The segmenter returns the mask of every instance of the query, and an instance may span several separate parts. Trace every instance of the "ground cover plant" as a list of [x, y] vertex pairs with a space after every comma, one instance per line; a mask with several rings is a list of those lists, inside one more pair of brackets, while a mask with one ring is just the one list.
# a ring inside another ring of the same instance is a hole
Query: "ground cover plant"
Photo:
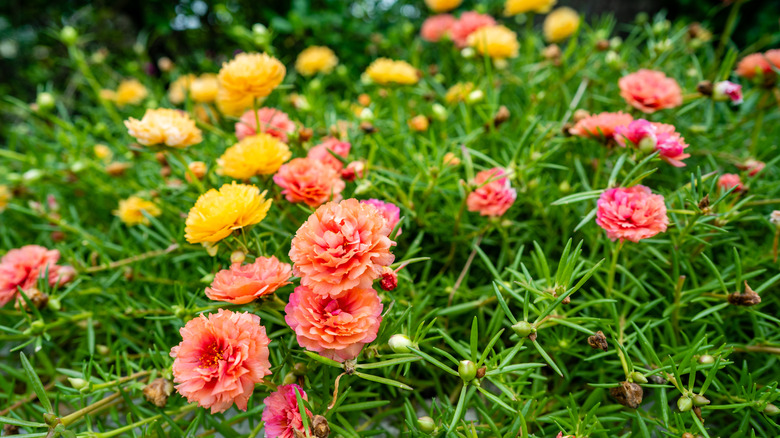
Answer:
[[0, 415], [3, 436], [48, 437], [182, 436], [273, 437], [439, 436], [444, 437], [778, 437], [779, 388], [778, 241], [780, 237], [779, 116], [780, 32], [737, 46], [743, 0], [723, 5], [726, 26], [667, 20], [663, 12], [620, 24], [610, 15], [586, 16], [550, 0], [512, 0], [475, 5], [453, 0], [425, 0], [383, 33], [372, 34], [359, 56], [300, 37], [307, 47], [296, 51], [271, 23], [231, 25], [236, 52], [208, 53], [197, 50], [152, 60], [146, 51], [147, 35], [138, 36], [134, 60], [116, 56], [89, 32], [66, 21], [47, 30], [52, 53], [60, 53], [58, 79], [39, 84], [34, 103], [12, 93], [2, 98], [4, 143], [0, 151]]

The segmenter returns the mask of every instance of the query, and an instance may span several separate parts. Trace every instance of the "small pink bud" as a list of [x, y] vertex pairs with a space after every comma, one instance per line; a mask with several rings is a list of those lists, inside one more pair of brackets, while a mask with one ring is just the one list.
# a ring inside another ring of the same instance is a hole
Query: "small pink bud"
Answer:
[[391, 291], [396, 289], [398, 282], [398, 278], [396, 272], [386, 267], [386, 271], [383, 274], [380, 281], [380, 285], [383, 290], [387, 291]]

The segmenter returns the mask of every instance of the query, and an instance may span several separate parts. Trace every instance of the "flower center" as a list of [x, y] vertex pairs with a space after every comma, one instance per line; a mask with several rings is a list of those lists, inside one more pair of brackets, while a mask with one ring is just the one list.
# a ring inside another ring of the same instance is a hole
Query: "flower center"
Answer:
[[342, 313], [342, 309], [340, 307], [338, 300], [334, 299], [328, 303], [324, 309], [324, 311], [327, 317], [337, 316]]
[[200, 363], [199, 368], [210, 368], [216, 366], [223, 357], [223, 352], [218, 343], [214, 342], [204, 349], [200, 358]]

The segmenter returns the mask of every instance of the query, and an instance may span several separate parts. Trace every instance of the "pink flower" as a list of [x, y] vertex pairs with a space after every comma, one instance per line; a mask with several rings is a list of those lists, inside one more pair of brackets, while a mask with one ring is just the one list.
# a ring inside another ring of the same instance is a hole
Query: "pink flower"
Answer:
[[272, 108], [263, 107], [257, 110], [257, 118], [252, 110], [247, 111], [241, 116], [240, 121], [235, 124], [236, 135], [239, 141], [246, 137], [257, 134], [257, 119], [259, 119], [261, 128], [259, 132], [264, 132], [278, 138], [284, 143], [288, 143], [288, 134], [295, 132], [295, 125], [289, 118], [287, 114], [279, 110]]
[[[376, 199], [361, 200], [361, 203], [372, 205], [377, 208], [387, 222], [391, 230], [395, 229], [396, 226], [400, 220], [400, 209], [394, 203], [386, 202]], [[399, 228], [396, 233], [396, 237], [401, 235], [402, 230]]]
[[474, 212], [478, 212], [483, 216], [497, 217], [503, 215], [511, 206], [514, 202], [517, 196], [516, 190], [512, 188], [509, 180], [504, 169], [498, 168], [494, 168], [477, 173], [473, 184], [478, 187], [467, 196], [467, 206], [469, 211]]
[[393, 263], [394, 257], [390, 250], [395, 244], [389, 237], [391, 228], [379, 210], [372, 205], [358, 202], [355, 198], [338, 202], [330, 202], [318, 208], [298, 230], [292, 241], [289, 255], [293, 263], [293, 273], [301, 278], [301, 285], [320, 295], [336, 298], [354, 288], [368, 289], [372, 287], [372, 282], [383, 273], [383, 268]]
[[743, 103], [743, 96], [741, 90], [742, 86], [729, 81], [720, 81], [715, 84], [713, 88], [713, 99], [720, 101], [730, 100], [735, 105]]
[[29, 245], [16, 249], [11, 249], [0, 261], [0, 308], [17, 297], [18, 287], [26, 292], [37, 287], [37, 281], [48, 273], [48, 282], [50, 286], [67, 284], [75, 276], [75, 271], [72, 267], [56, 265], [61, 255], [58, 250], [49, 250], [44, 247], [36, 245]]
[[767, 166], [764, 162], [756, 160], [752, 158], [745, 161], [745, 162], [736, 166], [743, 170], [747, 170], [750, 177], [754, 177], [763, 170]]
[[357, 357], [364, 345], [375, 340], [382, 320], [381, 314], [383, 307], [375, 290], [370, 288], [356, 288], [344, 290], [338, 297], [322, 295], [303, 285], [296, 288], [294, 293], [290, 295], [289, 302], [285, 308], [285, 321], [295, 332], [300, 346], [328, 358], [341, 362]]
[[255, 384], [260, 383], [266, 375], [271, 375], [268, 348], [269, 340], [258, 316], [248, 313], [235, 313], [229, 310], [219, 309], [217, 314], [201, 315], [189, 321], [180, 331], [182, 342], [171, 349], [170, 356], [174, 358], [173, 373], [177, 391], [190, 402], [196, 402], [202, 407], [211, 409], [211, 413], [223, 412], [235, 404], [241, 410], [246, 410], [248, 400], [254, 389]]
[[621, 112], [613, 113], [607, 112], [603, 112], [595, 115], [590, 115], [579, 120], [569, 131], [573, 135], [582, 137], [606, 140], [612, 139], [615, 133], [616, 128], [620, 126], [625, 126], [631, 123], [634, 119], [631, 115]]
[[744, 186], [738, 174], [724, 174], [720, 176], [717, 185], [724, 191], [730, 190], [732, 187], [736, 187], [733, 192], [739, 192], [744, 191]]
[[621, 91], [621, 96], [631, 105], [643, 112], [648, 113], [652, 113], [660, 109], [673, 108], [682, 104], [682, 96], [680, 87], [674, 79], [666, 77], [664, 73], [652, 70], [642, 69], [638, 71], [625, 76], [620, 79], [618, 84]]
[[623, 147], [632, 146], [637, 147], [643, 150], [653, 150], [657, 144], [656, 127], [651, 123], [644, 119], [638, 119], [630, 122], [628, 125], [622, 125], [615, 128], [614, 133], [614, 138], [619, 145]]
[[597, 201], [597, 224], [606, 230], [608, 238], [612, 239], [629, 240], [633, 242], [638, 242], [643, 239], [652, 237], [661, 232], [665, 232], [669, 223], [663, 196], [652, 194], [649, 188], [640, 185], [627, 188], [614, 188], [606, 190]]
[[493, 17], [473, 11], [469, 11], [462, 13], [458, 20], [450, 26], [450, 36], [455, 44], [459, 48], [464, 48], [468, 46], [468, 36], [480, 28], [487, 26], [492, 26], [496, 23]]
[[428, 18], [423, 22], [420, 33], [423, 40], [431, 42], [436, 42], [446, 35], [456, 20], [451, 14], [440, 14]]
[[769, 75], [773, 73], [769, 59], [764, 54], [758, 53], [754, 53], [743, 58], [738, 64], [735, 71], [737, 75], [748, 79], [752, 79], [758, 75]]
[[229, 302], [235, 304], [246, 304], [262, 296], [269, 295], [286, 284], [290, 284], [289, 280], [291, 276], [291, 265], [281, 262], [274, 256], [269, 258], [259, 256], [254, 263], [243, 265], [236, 263], [232, 264], [230, 268], [219, 271], [216, 275], [210, 287], [206, 288], [205, 292], [208, 297], [213, 300]]
[[365, 175], [365, 163], [359, 160], [350, 162], [346, 167], [341, 170], [341, 176], [345, 181], [351, 182], [359, 178], [363, 178]]
[[658, 123], [651, 123], [656, 129], [657, 141], [656, 148], [660, 153], [660, 158], [670, 164], [676, 167], [683, 167], [686, 165], [681, 161], [691, 156], [683, 151], [689, 146], [681, 135], [677, 133], [673, 125]]
[[[297, 384], [280, 385], [276, 391], [272, 393], [262, 401], [265, 406], [262, 415], [262, 420], [265, 424], [265, 438], [296, 438], [296, 432], [305, 432], [297, 401], [296, 390], [302, 399], [308, 401], [306, 392]], [[306, 409], [307, 416], [312, 414]]]
[[334, 201], [342, 198], [340, 194], [345, 187], [345, 183], [340, 179], [338, 171], [320, 161], [309, 158], [296, 158], [281, 166], [272, 180], [283, 189], [282, 193], [289, 202], [303, 202], [312, 207], [318, 206], [328, 201], [332, 197]]
[[329, 137], [320, 144], [310, 149], [307, 155], [308, 158], [319, 161], [333, 168], [339, 172], [343, 169], [343, 164], [340, 160], [332, 155], [328, 150], [344, 158], [348, 156], [352, 145], [348, 142], [343, 142], [333, 137]]

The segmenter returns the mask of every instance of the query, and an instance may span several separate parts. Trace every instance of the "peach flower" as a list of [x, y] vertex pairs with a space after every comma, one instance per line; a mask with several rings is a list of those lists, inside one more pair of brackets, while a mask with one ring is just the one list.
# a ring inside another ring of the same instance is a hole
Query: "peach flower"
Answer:
[[234, 262], [229, 269], [223, 269], [216, 274], [211, 286], [205, 289], [206, 295], [212, 300], [229, 302], [235, 304], [246, 304], [262, 296], [269, 295], [284, 285], [290, 284], [291, 268], [289, 264], [280, 262], [277, 258], [273, 256], [269, 258], [259, 256], [254, 263], [243, 265]]
[[497, 217], [503, 215], [512, 205], [516, 199], [517, 195], [516, 190], [511, 187], [510, 181], [504, 169], [498, 168], [494, 168], [477, 173], [473, 184], [478, 187], [468, 195], [467, 202], [468, 210], [472, 212], [478, 212], [483, 216]]
[[26, 292], [36, 288], [39, 278], [48, 275], [49, 286], [62, 285], [71, 281], [75, 274], [75, 270], [70, 266], [63, 266], [57, 265], [60, 255], [59, 250], [50, 250], [44, 247], [36, 245], [29, 245], [16, 249], [11, 249], [0, 260], [0, 308], [17, 297], [18, 287]]
[[735, 187], [734, 192], [739, 192], [744, 191], [744, 186], [741, 180], [739, 175], [735, 174], [728, 174], [728, 173], [720, 176], [717, 184], [719, 188], [725, 191], [729, 190], [733, 187]]
[[621, 78], [618, 83], [621, 91], [621, 96], [625, 99], [627, 103], [645, 113], [652, 113], [660, 109], [673, 108], [682, 104], [682, 96], [680, 87], [674, 79], [668, 77], [662, 72], [652, 70], [642, 69], [634, 73], [629, 74]]
[[569, 131], [573, 135], [582, 137], [606, 140], [612, 139], [615, 133], [617, 127], [627, 125], [633, 121], [633, 117], [629, 114], [621, 112], [613, 113], [607, 112], [603, 112], [595, 115], [590, 115], [579, 120]]
[[308, 158], [319, 161], [331, 167], [337, 171], [341, 171], [344, 163], [327, 151], [329, 150], [346, 159], [351, 149], [351, 144], [348, 142], [344, 142], [332, 137], [330, 137], [323, 140], [323, 142], [316, 146], [310, 149], [307, 155]]
[[189, 321], [180, 331], [182, 342], [171, 349], [170, 356], [175, 358], [172, 369], [177, 391], [190, 402], [197, 402], [201, 407], [210, 408], [212, 414], [226, 411], [234, 402], [240, 410], [246, 411], [248, 400], [254, 389], [255, 384], [260, 383], [266, 375], [271, 375], [268, 346], [270, 342], [264, 327], [260, 325], [260, 317], [247, 312], [241, 313], [220, 309], [217, 314], [201, 315]]
[[283, 189], [282, 193], [289, 202], [303, 202], [312, 207], [318, 206], [326, 202], [330, 199], [341, 200], [340, 192], [346, 187], [344, 181], [340, 179], [338, 171], [320, 161], [309, 158], [296, 158], [281, 166], [279, 170], [273, 177], [273, 181]]
[[[262, 414], [266, 438], [297, 438], [296, 432], [305, 433], [303, 422], [298, 406], [296, 392], [299, 394], [302, 400], [309, 401], [306, 392], [297, 384], [280, 385], [276, 390], [263, 400], [265, 407]], [[312, 414], [306, 408], [307, 416]]]
[[440, 14], [428, 18], [423, 22], [420, 33], [423, 40], [431, 42], [437, 42], [448, 33], [450, 29], [456, 20], [451, 14]]
[[259, 132], [264, 132], [278, 138], [284, 143], [288, 143], [288, 134], [294, 133], [296, 128], [295, 124], [289, 118], [287, 114], [279, 110], [272, 108], [263, 107], [257, 110], [257, 119], [253, 110], [246, 111], [241, 117], [240, 121], [235, 124], [235, 132], [238, 140], [257, 134], [257, 120], [259, 119], [261, 128]]
[[458, 48], [464, 48], [468, 46], [468, 36], [482, 27], [495, 25], [496, 23], [495, 19], [488, 15], [479, 13], [475, 11], [469, 11], [462, 13], [458, 20], [450, 26], [450, 37]]
[[643, 239], [652, 237], [661, 232], [665, 232], [669, 223], [663, 196], [652, 194], [650, 188], [640, 185], [627, 188], [614, 188], [606, 190], [597, 201], [597, 224], [606, 230], [608, 238], [612, 239], [629, 240], [633, 242], [638, 242]]
[[735, 71], [737, 75], [748, 79], [752, 79], [758, 75], [766, 75], [772, 72], [771, 63], [763, 53], [754, 53], [743, 58], [738, 64]]
[[[394, 203], [386, 202], [376, 199], [369, 199], [367, 200], [362, 200], [361, 203], [372, 205], [377, 208], [387, 222], [391, 230], [395, 229], [396, 226], [400, 220], [400, 209]], [[403, 231], [399, 228], [396, 233], [396, 237], [400, 236]]]
[[389, 237], [391, 228], [378, 209], [372, 205], [359, 202], [355, 199], [348, 199], [341, 202], [331, 202], [318, 208], [298, 230], [292, 242], [289, 254], [292, 261], [294, 274], [301, 277], [301, 285], [311, 289], [319, 295], [337, 297], [354, 288], [371, 289], [373, 281], [383, 273], [383, 268], [390, 265], [395, 258], [389, 249], [396, 244]]
[[375, 290], [368, 288], [356, 288], [344, 290], [338, 297], [318, 294], [311, 289], [303, 285], [296, 288], [294, 293], [290, 295], [289, 302], [285, 308], [285, 321], [295, 332], [300, 346], [328, 358], [341, 362], [357, 357], [364, 345], [375, 341], [382, 318], [381, 314], [383, 307]]

